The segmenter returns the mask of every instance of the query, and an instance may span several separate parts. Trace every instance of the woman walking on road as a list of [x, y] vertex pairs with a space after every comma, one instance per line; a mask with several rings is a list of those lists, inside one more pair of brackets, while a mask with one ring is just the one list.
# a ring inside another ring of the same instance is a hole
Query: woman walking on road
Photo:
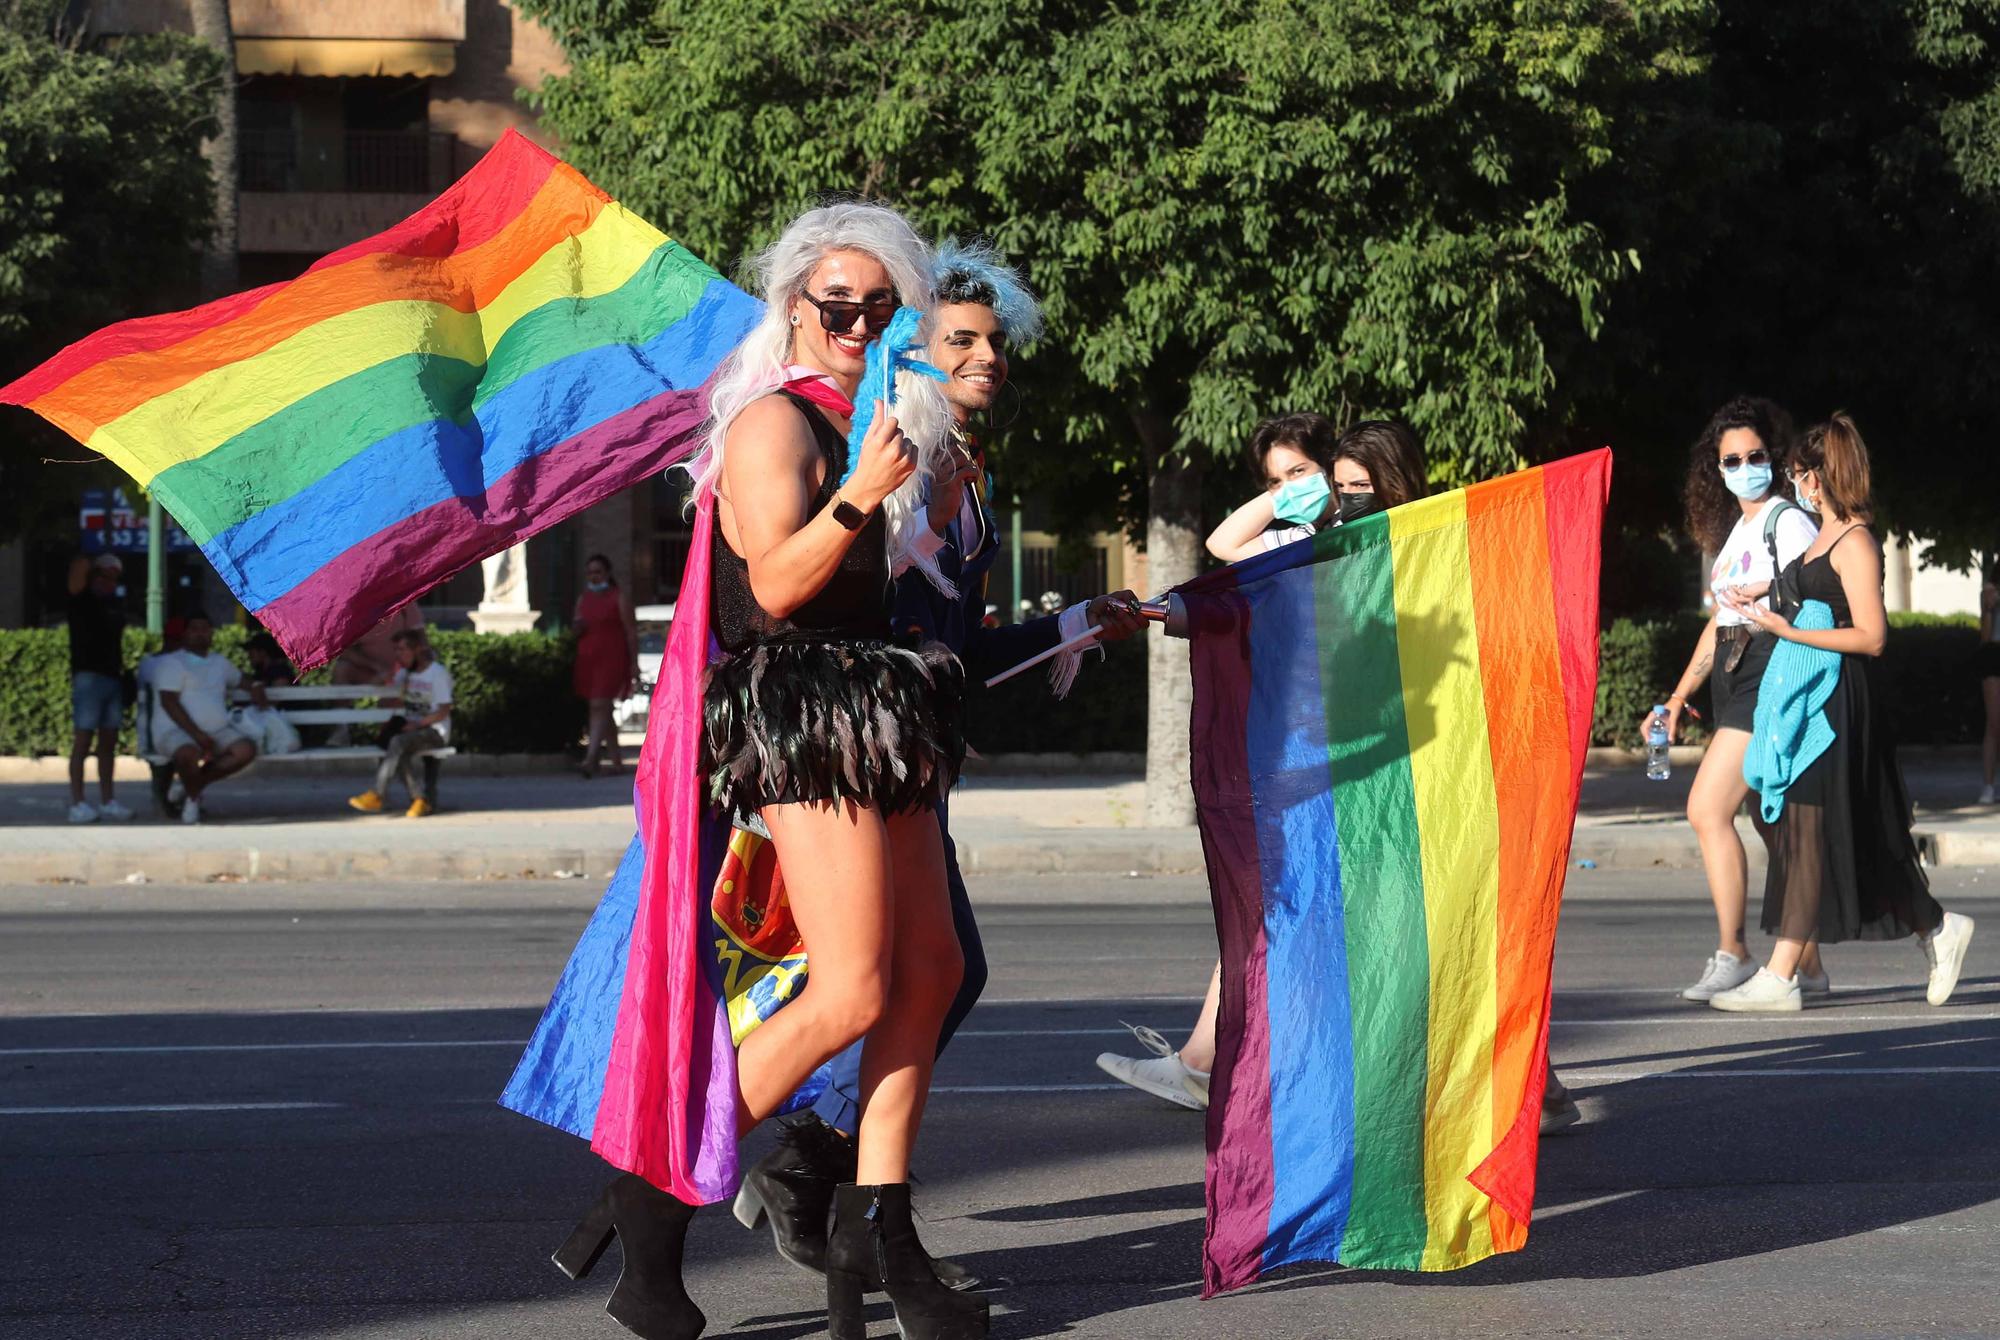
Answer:
[[639, 678], [635, 614], [629, 595], [617, 585], [609, 558], [599, 553], [588, 558], [585, 567], [586, 584], [576, 601], [573, 622], [578, 631], [573, 674], [574, 691], [588, 703], [587, 749], [579, 769], [586, 780], [598, 775], [601, 753], [608, 754], [613, 770], [623, 767], [615, 720], [616, 703], [634, 692]]
[[1763, 634], [1788, 644], [1774, 655], [1756, 715], [1756, 734], [1746, 759], [1747, 777], [1761, 790], [1760, 823], [1770, 854], [1761, 925], [1778, 939], [1768, 965], [1739, 985], [1711, 998], [1713, 1008], [1736, 1012], [1796, 1011], [1802, 1007], [1801, 961], [1815, 943], [1918, 937], [1928, 965], [1927, 1000], [1943, 1006], [1955, 988], [1974, 929], [1971, 918], [1944, 911], [1931, 895], [1911, 831], [1912, 813], [1876, 671], [1887, 637], [1881, 550], [1870, 528], [1870, 469], [1865, 445], [1851, 418], [1839, 413], [1804, 435], [1792, 466], [1792, 481], [1801, 504], [1820, 515], [1823, 527], [1809, 548], [1782, 569], [1764, 604], [1765, 587], [1724, 588], [1719, 599]]
[[[1748, 876], [1747, 856], [1734, 821], [1750, 789], [1742, 774], [1760, 683], [1777, 638], [1753, 622], [1745, 607], [1723, 604], [1719, 594], [1730, 586], [1757, 590], [1756, 607], [1767, 608], [1763, 594], [1778, 572], [1804, 553], [1818, 531], [1808, 515], [1785, 495], [1783, 470], [1792, 433], [1789, 416], [1767, 398], [1738, 396], [1716, 411], [1691, 451], [1684, 495], [1689, 530], [1705, 552], [1714, 553], [1709, 587], [1717, 596], [1716, 608], [1666, 706], [1669, 738], [1678, 739], [1688, 697], [1712, 678], [1713, 733], [1689, 793], [1687, 816], [1697, 838], [1718, 924], [1718, 944], [1697, 980], [1680, 993], [1683, 999], [1705, 1001], [1748, 980], [1757, 970], [1744, 938]], [[1810, 994], [1829, 989], [1815, 946], [1808, 946], [1800, 964], [1801, 985]]]

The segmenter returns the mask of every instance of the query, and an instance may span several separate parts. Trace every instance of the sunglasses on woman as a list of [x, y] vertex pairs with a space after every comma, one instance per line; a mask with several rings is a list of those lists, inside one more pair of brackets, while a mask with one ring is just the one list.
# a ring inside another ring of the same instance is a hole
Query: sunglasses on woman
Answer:
[[1722, 456], [1720, 460], [1720, 468], [1726, 472], [1736, 471], [1746, 463], [1753, 466], [1761, 466], [1769, 464], [1769, 453], [1762, 449], [1750, 451], [1746, 457], [1734, 454]]
[[894, 295], [861, 302], [848, 300], [822, 299], [802, 290], [800, 296], [818, 310], [821, 327], [829, 333], [845, 333], [851, 330], [858, 317], [864, 319], [867, 332], [879, 335], [890, 324], [899, 304]]

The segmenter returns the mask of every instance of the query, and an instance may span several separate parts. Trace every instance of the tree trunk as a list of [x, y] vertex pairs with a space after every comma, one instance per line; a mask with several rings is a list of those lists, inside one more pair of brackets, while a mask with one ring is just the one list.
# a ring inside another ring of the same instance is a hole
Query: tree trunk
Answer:
[[[1155, 827], [1185, 827], [1195, 821], [1190, 776], [1190, 727], [1192, 690], [1187, 642], [1158, 634], [1150, 635], [1146, 767], [1146, 824]], [[1200, 465], [1173, 453], [1173, 427], [1166, 417], [1150, 410], [1135, 411], [1134, 420], [1149, 468], [1149, 510], [1147, 532], [1147, 594], [1158, 594], [1197, 575], [1200, 558]]]
[[216, 135], [204, 143], [203, 150], [209, 165], [214, 202], [214, 219], [210, 242], [202, 257], [203, 298], [210, 300], [233, 293], [238, 288], [238, 133], [236, 60], [228, 0], [191, 0], [191, 16], [196, 37], [223, 55], [224, 71], [215, 96]]

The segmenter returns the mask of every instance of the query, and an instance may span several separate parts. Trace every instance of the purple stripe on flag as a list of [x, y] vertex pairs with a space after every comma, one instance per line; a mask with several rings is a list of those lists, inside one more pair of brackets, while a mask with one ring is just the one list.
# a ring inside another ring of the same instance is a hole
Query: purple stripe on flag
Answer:
[[450, 498], [396, 522], [339, 555], [284, 595], [253, 612], [302, 666], [323, 663], [359, 637], [375, 620], [365, 612], [416, 594], [407, 590], [413, 568], [448, 574], [537, 534], [675, 462], [696, 447], [695, 434], [708, 412], [706, 388], [662, 394], [602, 421], [525, 462], [502, 477], [481, 496]]
[[1211, 1083], [1207, 1130], [1207, 1247], [1204, 1264], [1204, 1296], [1246, 1284], [1260, 1272], [1274, 1196], [1268, 991], [1260, 856], [1252, 802], [1247, 730], [1250, 698], [1247, 603], [1233, 590], [1184, 594], [1190, 618], [1201, 633], [1192, 639], [1192, 654], [1204, 662], [1195, 667], [1191, 734], [1202, 746], [1194, 751], [1192, 776], [1221, 947], [1222, 989], [1219, 1028], [1241, 1035], [1235, 1046], [1221, 1045]]

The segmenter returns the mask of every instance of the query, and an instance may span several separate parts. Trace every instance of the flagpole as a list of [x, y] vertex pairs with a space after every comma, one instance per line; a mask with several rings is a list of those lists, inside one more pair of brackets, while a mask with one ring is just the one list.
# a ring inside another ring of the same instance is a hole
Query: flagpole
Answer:
[[163, 510], [156, 496], [148, 495], [148, 540], [146, 614], [146, 626], [148, 633], [163, 634], [165, 619]]

